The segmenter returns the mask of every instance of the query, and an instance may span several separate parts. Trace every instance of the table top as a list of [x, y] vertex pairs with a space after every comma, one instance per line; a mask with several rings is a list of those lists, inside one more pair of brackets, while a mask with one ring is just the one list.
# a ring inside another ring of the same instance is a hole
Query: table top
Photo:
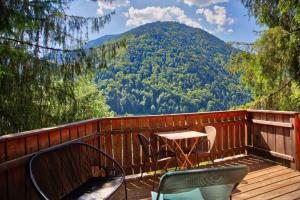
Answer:
[[158, 132], [154, 133], [154, 134], [167, 139], [172, 140], [176, 140], [185, 139], [201, 137], [206, 137], [207, 135], [208, 134], [199, 132], [195, 131], [185, 130], [180, 130], [178, 131], [174, 131], [162, 132]]

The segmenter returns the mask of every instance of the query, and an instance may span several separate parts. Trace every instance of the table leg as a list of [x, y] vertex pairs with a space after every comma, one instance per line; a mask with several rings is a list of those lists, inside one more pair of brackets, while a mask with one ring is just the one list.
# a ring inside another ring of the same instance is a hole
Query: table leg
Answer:
[[175, 140], [175, 144], [178, 150], [181, 154], [183, 157], [185, 161], [183, 163], [181, 167], [185, 167], [183, 166], [187, 163], [191, 165], [192, 166], [193, 165], [190, 160], [189, 160], [187, 155], [186, 155], [182, 149], [180, 144], [176, 141]]
[[199, 140], [199, 138], [196, 138], [194, 141], [193, 145], [192, 146], [192, 147], [188, 153], [189, 154], [185, 154], [181, 147], [180, 143], [178, 143], [175, 141], [176, 146], [179, 151], [180, 151], [182, 156], [183, 156], [184, 160], [184, 161], [181, 165], [184, 167], [185, 164], [189, 164], [192, 169], [193, 165], [191, 161], [189, 159], [190, 156], [195, 147]]

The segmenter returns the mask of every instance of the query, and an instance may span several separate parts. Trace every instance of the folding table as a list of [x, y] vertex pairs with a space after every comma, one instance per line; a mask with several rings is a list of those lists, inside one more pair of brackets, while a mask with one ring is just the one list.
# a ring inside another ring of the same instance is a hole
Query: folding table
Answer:
[[[190, 161], [189, 157], [192, 152], [195, 148], [198, 142], [201, 137], [206, 137], [207, 135], [208, 134], [199, 132], [195, 131], [185, 130], [181, 130], [179, 131], [157, 132], [155, 133], [154, 134], [160, 137], [165, 142], [168, 147], [169, 148], [174, 151], [177, 151], [177, 159], [179, 166], [180, 164], [179, 168], [188, 168], [188, 164], [192, 169], [193, 165], [194, 164]], [[190, 148], [188, 153], [185, 153], [181, 145], [182, 140], [186, 140], [184, 139], [193, 139], [193, 142], [191, 148]], [[168, 140], [173, 142], [172, 143], [172, 147], [169, 143]]]

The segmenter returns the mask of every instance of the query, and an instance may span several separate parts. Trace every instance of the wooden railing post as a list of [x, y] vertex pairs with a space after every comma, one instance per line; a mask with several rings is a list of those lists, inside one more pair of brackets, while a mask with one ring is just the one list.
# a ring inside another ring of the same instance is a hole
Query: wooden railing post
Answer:
[[[253, 146], [253, 138], [252, 127], [251, 129], [252, 125], [252, 117], [251, 113], [247, 112], [246, 111], [246, 116], [245, 116], [246, 118], [245, 127], [246, 125], [245, 130], [245, 145], [248, 146]], [[246, 147], [246, 152], [245, 150], [246, 155], [248, 155], [248, 151]]]
[[300, 170], [300, 140], [299, 142], [300, 138], [298, 137], [300, 137], [299, 133], [300, 123], [298, 113], [296, 114], [294, 114], [293, 118], [290, 119], [291, 123], [293, 124], [293, 128], [291, 129], [292, 145], [292, 156], [294, 157], [294, 161], [291, 164], [291, 168], [296, 170]]

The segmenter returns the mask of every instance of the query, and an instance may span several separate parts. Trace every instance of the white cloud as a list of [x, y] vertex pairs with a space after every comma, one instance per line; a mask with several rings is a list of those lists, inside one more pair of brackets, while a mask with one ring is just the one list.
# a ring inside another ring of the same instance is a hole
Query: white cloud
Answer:
[[224, 26], [227, 25], [233, 24], [235, 21], [234, 19], [227, 16], [227, 12], [225, 7], [218, 6], [214, 6], [213, 9], [205, 8], [200, 8], [196, 10], [196, 13], [203, 15], [208, 23], [212, 24], [217, 25], [217, 29], [214, 31], [219, 32], [223, 32], [224, 30]]
[[108, 1], [102, 0], [98, 0], [98, 4], [99, 8], [97, 10], [97, 14], [102, 15], [103, 15], [105, 10], [114, 10], [120, 7], [125, 7], [129, 5], [130, 3], [130, 1], [128, 0], [114, 0], [110, 2], [109, 0]]
[[200, 23], [197, 21], [190, 18], [186, 16], [183, 10], [177, 7], [167, 7], [163, 8], [159, 7], [147, 7], [143, 9], [138, 9], [131, 7], [130, 7], [128, 11], [129, 12], [124, 13], [125, 17], [129, 18], [128, 19], [126, 23], [126, 25], [131, 26], [138, 26], [147, 23], [157, 21], [177, 21], [177, 22], [185, 24], [189, 26], [197, 28], [201, 28]]
[[207, 7], [211, 5], [217, 4], [220, 3], [227, 2], [230, 0], [183, 0], [184, 3], [190, 6], [194, 6], [193, 5], [200, 7]]
[[229, 29], [226, 31], [230, 33], [234, 32], [233, 29]]

